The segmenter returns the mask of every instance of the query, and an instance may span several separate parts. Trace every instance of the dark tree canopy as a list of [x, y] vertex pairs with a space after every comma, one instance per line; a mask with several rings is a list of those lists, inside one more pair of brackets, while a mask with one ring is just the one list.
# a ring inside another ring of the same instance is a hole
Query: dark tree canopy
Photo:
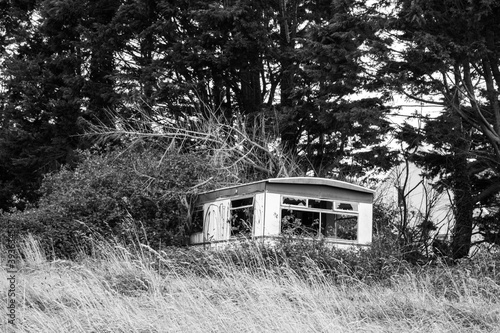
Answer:
[[[2, 121], [0, 151], [5, 157], [2, 161], [2, 187], [5, 198], [0, 207], [6, 209], [16, 202], [33, 202], [42, 175], [64, 164], [74, 165], [74, 150], [89, 147], [93, 143], [81, 137], [85, 123], [99, 122], [113, 124], [106, 114], [111, 109], [124, 118], [139, 119], [144, 115], [180, 119], [191, 116], [202, 118], [215, 114], [229, 124], [238, 118], [255, 127], [256, 138], [277, 131], [276, 139], [290, 152], [303, 157], [303, 171], [322, 176], [335, 174], [360, 175], [368, 167], [387, 167], [391, 157], [387, 148], [380, 145], [389, 128], [383, 99], [374, 96], [365, 98], [356, 94], [362, 91], [375, 91], [377, 85], [368, 73], [369, 67], [363, 59], [378, 36], [380, 17], [362, 1], [252, 1], [248, 0], [200, 1], [103, 0], [95, 1], [69, 1], [42, 0], [2, 2], [1, 41], [4, 52], [2, 67]], [[375, 154], [365, 153], [372, 146]]]
[[[410, 1], [393, 1], [395, 11], [388, 20], [387, 36], [397, 41], [393, 49], [380, 46], [379, 51], [380, 58], [385, 64], [379, 74], [387, 83], [387, 87], [417, 101], [434, 103], [443, 107], [443, 114], [435, 120], [428, 122], [421, 141], [430, 144], [435, 148], [434, 152], [421, 155], [421, 163], [433, 173], [442, 175], [444, 184], [454, 193], [456, 222], [452, 246], [453, 256], [457, 258], [466, 256], [469, 252], [474, 224], [473, 214], [474, 208], [483, 206], [485, 202], [496, 202], [500, 188], [499, 182], [500, 162], [500, 108], [498, 98], [500, 83], [500, 40], [499, 25], [500, 3], [480, 0], [474, 1], [430, 1], [426, 0]], [[498, 210], [498, 204], [494, 203], [489, 209], [494, 212]]]

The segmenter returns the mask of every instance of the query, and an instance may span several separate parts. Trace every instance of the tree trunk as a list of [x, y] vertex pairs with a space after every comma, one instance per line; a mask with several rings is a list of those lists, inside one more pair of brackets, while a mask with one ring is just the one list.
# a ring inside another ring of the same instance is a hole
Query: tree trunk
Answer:
[[[454, 215], [455, 213], [455, 224], [452, 236], [451, 252], [453, 259], [459, 259], [468, 256], [470, 250], [473, 225], [473, 221], [474, 199], [472, 194], [471, 181], [469, 174], [468, 161], [470, 140], [466, 140], [466, 134], [461, 127], [463, 139], [454, 147], [454, 179], [452, 189], [455, 200]], [[461, 123], [462, 119], [456, 119]]]
[[280, 0], [280, 49], [281, 53], [280, 58], [281, 71], [280, 90], [280, 102], [283, 114], [287, 115], [288, 119], [285, 119], [285, 123], [280, 129], [282, 142], [285, 148], [293, 154], [296, 152], [297, 146], [298, 129], [294, 124], [293, 118], [295, 117], [292, 110], [293, 106], [293, 100], [292, 96], [294, 85], [294, 60], [293, 60], [296, 31], [297, 14], [296, 9], [297, 3], [293, 0], [288, 4], [286, 0]]
[[[141, 80], [143, 100], [141, 102], [142, 109], [148, 116], [152, 116], [152, 107], [154, 103], [154, 89], [155, 81], [153, 65], [153, 55], [155, 48], [155, 37], [152, 31], [151, 30], [144, 32], [144, 36], [140, 42], [140, 47], [141, 59], [140, 63], [142, 75]], [[152, 0], [146, 0], [144, 4], [145, 8], [144, 18], [145, 16], [147, 22], [143, 22], [145, 30], [150, 29], [154, 23], [154, 18], [156, 14], [156, 2]]]
[[473, 225], [473, 219], [472, 215], [474, 207], [473, 199], [471, 195], [470, 180], [467, 173], [466, 163], [461, 163], [457, 165], [457, 169], [455, 174], [456, 178], [456, 182], [453, 191], [455, 198], [455, 226], [453, 231], [453, 235], [451, 247], [452, 251], [452, 257], [455, 259], [459, 259], [468, 256], [470, 250]]
[[[112, 77], [115, 66], [114, 63], [114, 46], [107, 43], [111, 29], [103, 32], [93, 31], [95, 38], [91, 42], [91, 57], [89, 67], [89, 71], [90, 85], [87, 90], [89, 100], [89, 104], [88, 108], [96, 115], [98, 119], [108, 125], [110, 121], [106, 113], [110, 108], [111, 110], [116, 101], [116, 96], [114, 90], [114, 83]], [[110, 29], [109, 26], [119, 6], [119, 2], [114, 0], [95, 2], [91, 13], [94, 23], [98, 29]], [[92, 29], [97, 29], [93, 26]]]

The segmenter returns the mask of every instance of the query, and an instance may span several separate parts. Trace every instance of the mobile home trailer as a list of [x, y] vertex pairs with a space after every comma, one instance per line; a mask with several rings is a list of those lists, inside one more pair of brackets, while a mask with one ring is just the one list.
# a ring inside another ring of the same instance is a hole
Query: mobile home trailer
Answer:
[[308, 177], [295, 177], [291, 178], [276, 178], [214, 190], [200, 194], [197, 199], [192, 220], [193, 228], [189, 244], [206, 248], [217, 248], [226, 246], [226, 244], [244, 239], [274, 240], [284, 235], [297, 236], [313, 239], [323, 239], [325, 244], [338, 247], [369, 246], [372, 240], [372, 216], [374, 191], [358, 185], [331, 179]]

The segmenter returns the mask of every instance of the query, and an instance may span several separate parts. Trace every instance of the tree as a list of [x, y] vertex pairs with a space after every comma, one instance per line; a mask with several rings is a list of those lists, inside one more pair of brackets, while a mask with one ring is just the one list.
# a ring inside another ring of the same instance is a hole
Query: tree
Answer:
[[[379, 93], [377, 97], [363, 97], [357, 94], [377, 91], [381, 87], [369, 74], [369, 65], [365, 59], [370, 52], [370, 45], [379, 40], [378, 33], [380, 18], [370, 7], [359, 1], [333, 1], [324, 3], [312, 16], [304, 35], [296, 40], [302, 45], [297, 56], [299, 67], [294, 79], [295, 85], [290, 96], [293, 105], [291, 117], [286, 118], [295, 128], [295, 132], [289, 129], [287, 135], [291, 135], [292, 145], [302, 151], [315, 174], [320, 176], [331, 175], [332, 171], [345, 175], [361, 175], [365, 170], [377, 167], [388, 168], [393, 161], [394, 155], [381, 144], [391, 129], [386, 117], [389, 109], [384, 106], [385, 100]], [[290, 104], [282, 100], [282, 105]], [[371, 148], [369, 152], [365, 151], [367, 147]]]
[[[499, 135], [500, 131], [500, 110], [498, 100], [498, 88], [500, 87], [498, 22], [494, 19], [500, 12], [500, 5], [490, 1], [403, 1], [392, 1], [397, 13], [389, 21], [389, 30], [385, 33], [398, 42], [398, 49], [388, 49], [380, 45], [381, 54], [385, 57], [389, 54], [386, 65], [381, 73], [396, 90], [414, 100], [441, 105], [449, 116], [445, 116], [440, 120], [442, 124], [452, 125], [457, 132], [452, 135], [434, 136], [435, 139], [451, 140], [445, 143], [454, 163], [443, 165], [442, 171], [450, 172], [452, 181], [448, 184], [454, 193], [456, 202], [456, 224], [452, 245], [454, 258], [460, 258], [468, 255], [473, 221], [472, 217], [474, 205], [492, 197], [500, 190], [499, 182], [491, 182], [474, 195], [474, 189], [479, 190], [477, 184], [481, 179], [472, 179], [469, 171], [498, 174], [500, 165]], [[482, 134], [481, 149], [474, 151], [472, 138], [478, 133]], [[439, 145], [438, 141], [432, 140], [433, 144]]]
[[[73, 149], [89, 147], [92, 143], [79, 137], [86, 123], [104, 123], [112, 127], [118, 120], [106, 118], [110, 109], [122, 116], [119, 120], [133, 123], [142, 116], [165, 119], [172, 122], [205, 121], [215, 114], [229, 126], [240, 123], [253, 130], [252, 142], [268, 142], [269, 136], [294, 156], [301, 156], [303, 172], [326, 176], [360, 174], [363, 167], [388, 166], [387, 149], [380, 144], [390, 128], [385, 118], [388, 110], [379, 96], [364, 98], [357, 94], [368, 89], [375, 95], [380, 87], [368, 74], [369, 66], [363, 60], [374, 41], [378, 40], [379, 18], [373, 9], [358, 0], [312, 1], [301, 0], [279, 1], [224, 0], [202, 1], [130, 0], [68, 1], [45, 0], [14, 2], [23, 5], [0, 8], [10, 16], [1, 21], [12, 46], [3, 67], [4, 99], [2, 153], [6, 155], [7, 182], [28, 181], [32, 195], [43, 173], [73, 161]], [[22, 18], [26, 24], [16, 25], [16, 18]], [[228, 131], [226, 140], [234, 140]]]
[[[103, 110], [112, 106], [113, 85], [109, 78], [113, 68], [112, 49], [102, 45], [107, 43], [98, 37], [105, 33], [103, 27], [109, 18], [108, 1], [90, 3], [78, 1], [60, 1], [46, 0], [19, 7], [12, 5], [10, 21], [21, 17], [25, 23], [6, 31], [12, 42], [3, 64], [3, 81], [4, 85], [0, 150], [5, 157], [3, 161], [4, 177], [6, 205], [1, 208], [7, 209], [13, 203], [22, 208], [28, 202], [35, 202], [38, 197], [37, 190], [43, 175], [47, 172], [56, 170], [62, 165], [74, 166], [76, 162], [74, 149], [90, 147], [90, 144], [77, 135], [84, 133], [80, 124], [80, 118], [86, 118], [92, 121], [105, 121]], [[98, 11], [90, 10], [98, 6]]]
[[106, 110], [116, 107], [118, 96], [115, 92], [114, 76], [115, 64], [114, 54], [117, 49], [117, 44], [114, 40], [116, 31], [113, 26], [112, 22], [120, 5], [121, 0], [101, 0], [97, 1], [89, 1], [86, 3], [79, 2], [84, 5], [84, 18], [79, 24], [81, 27], [74, 32], [78, 33], [81, 28], [84, 41], [82, 46], [78, 45], [87, 56], [86, 62], [88, 65], [88, 77], [86, 77], [83, 93], [88, 99], [87, 112], [91, 114], [91, 117], [100, 121], [106, 121]]

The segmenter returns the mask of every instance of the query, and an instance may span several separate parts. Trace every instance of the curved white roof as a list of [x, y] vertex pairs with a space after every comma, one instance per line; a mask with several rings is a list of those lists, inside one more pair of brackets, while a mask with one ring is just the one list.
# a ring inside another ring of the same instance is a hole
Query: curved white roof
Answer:
[[362, 186], [342, 181], [331, 179], [326, 178], [308, 177], [291, 177], [287, 178], [273, 178], [265, 180], [266, 182], [273, 183], [296, 184], [322, 185], [334, 187], [347, 189], [362, 192], [371, 193], [375, 193], [375, 191]]
[[235, 188], [247, 185], [262, 183], [291, 184], [319, 185], [329, 186], [337, 188], [341, 188], [354, 191], [367, 193], [374, 194], [376, 190], [372, 190], [365, 187], [347, 182], [325, 178], [311, 177], [289, 177], [285, 178], [271, 178], [259, 181], [251, 182], [252, 183], [239, 184], [213, 190], [201, 194], [211, 193]]

